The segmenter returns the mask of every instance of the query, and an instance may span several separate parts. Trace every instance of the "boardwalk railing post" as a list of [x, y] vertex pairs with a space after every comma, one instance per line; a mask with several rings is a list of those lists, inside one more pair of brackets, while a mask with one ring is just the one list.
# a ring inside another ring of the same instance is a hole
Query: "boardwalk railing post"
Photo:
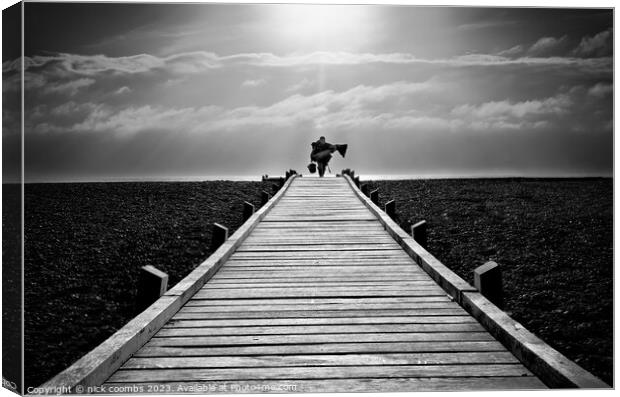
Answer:
[[427, 222], [423, 220], [411, 226], [411, 234], [414, 240], [424, 248], [426, 249], [428, 240], [427, 239]]
[[474, 270], [474, 287], [479, 290], [481, 294], [494, 304], [501, 309], [503, 305], [503, 294], [501, 270], [499, 266], [496, 262], [490, 261], [479, 267]]
[[262, 191], [261, 194], [261, 206], [266, 204], [269, 200], [270, 199], [270, 195], [268, 192], [264, 191]]
[[368, 184], [363, 184], [360, 189], [363, 194], [368, 197], [369, 195], [369, 188]]
[[213, 227], [211, 245], [211, 250], [214, 251], [225, 242], [228, 238], [228, 229], [225, 227], [217, 223], [213, 223]]
[[243, 206], [243, 222], [247, 221], [254, 213], [255, 209], [254, 205], [246, 201], [244, 201]]
[[167, 274], [150, 265], [141, 266], [138, 284], [138, 290], [136, 302], [136, 312], [141, 312], [148, 307], [163, 295], [167, 291], [168, 276]]
[[379, 203], [379, 189], [376, 189], [370, 192], [370, 198], [372, 202], [376, 205], [380, 204]]
[[354, 178], [354, 182], [358, 189], [359, 187], [360, 189], [360, 181], [359, 176], [357, 176]]
[[395, 218], [396, 214], [396, 204], [395, 200], [389, 200], [385, 205], [385, 211], [388, 216], [393, 219]]

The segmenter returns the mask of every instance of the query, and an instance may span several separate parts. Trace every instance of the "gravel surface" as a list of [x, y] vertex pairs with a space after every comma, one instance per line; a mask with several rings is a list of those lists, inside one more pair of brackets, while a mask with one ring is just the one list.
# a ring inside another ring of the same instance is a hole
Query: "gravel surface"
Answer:
[[212, 224], [216, 222], [228, 227], [230, 236], [242, 223], [242, 203], [247, 200], [259, 208], [261, 190], [271, 191], [271, 183], [211, 181], [202, 183], [95, 183], [73, 184], [28, 184], [25, 192], [25, 386], [38, 386], [68, 366], [102, 342], [135, 316], [134, 306], [139, 269], [148, 263], [169, 274], [169, 289], [209, 256]]
[[[140, 267], [150, 264], [168, 273], [170, 288], [210, 255], [211, 223], [217, 222], [229, 227], [231, 235], [241, 224], [242, 201], [248, 200], [259, 207], [261, 190], [271, 191], [271, 184], [259, 182], [213, 182], [196, 183], [130, 183], [30, 184], [25, 188], [25, 344], [26, 386], [37, 386], [56, 374], [102, 342], [134, 316], [135, 289]], [[382, 203], [394, 196], [403, 226], [421, 219], [429, 222], [429, 251], [470, 283], [474, 267], [493, 259], [502, 266], [506, 296], [506, 308], [514, 318], [560, 351], [610, 384], [612, 380], [613, 249], [613, 184], [611, 179], [563, 180], [527, 180], [448, 180], [371, 182], [371, 186], [380, 188]]]
[[613, 382], [613, 179], [457, 179], [453, 180], [412, 180], [367, 182], [372, 190], [378, 188], [381, 208], [392, 198], [396, 199], [398, 222], [409, 232], [411, 224], [425, 219], [428, 224], [428, 250], [453, 271], [473, 285], [473, 270], [487, 261], [494, 261], [501, 265], [505, 297], [505, 309], [512, 317], [553, 347], [609, 384]]

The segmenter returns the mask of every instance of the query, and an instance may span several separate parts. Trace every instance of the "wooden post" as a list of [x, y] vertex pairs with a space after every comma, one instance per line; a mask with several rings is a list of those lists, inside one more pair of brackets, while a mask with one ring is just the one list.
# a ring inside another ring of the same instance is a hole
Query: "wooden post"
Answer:
[[138, 284], [138, 290], [136, 302], [136, 312], [139, 313], [148, 307], [163, 295], [167, 291], [168, 276], [167, 274], [150, 265], [141, 267]]
[[368, 184], [363, 184], [360, 189], [363, 194], [368, 197], [369, 195], [369, 188]]
[[349, 176], [353, 179], [355, 179], [355, 172], [356, 171], [352, 170], [349, 172]]
[[261, 206], [266, 204], [269, 201], [270, 197], [269, 193], [265, 191], [262, 191], [261, 194]]
[[427, 222], [423, 220], [411, 226], [411, 234], [414, 240], [424, 248], [427, 248]]
[[285, 180], [288, 180], [290, 176], [290, 171], [286, 171], [285, 174]]
[[354, 182], [357, 187], [360, 188], [360, 181], [359, 176], [357, 176], [354, 178]]
[[379, 203], [379, 189], [376, 189], [370, 192], [370, 198], [372, 202], [376, 205], [380, 204]]
[[396, 204], [395, 200], [389, 200], [385, 205], [385, 211], [388, 216], [393, 219], [395, 218], [396, 214]]
[[211, 245], [211, 251], [217, 250], [228, 238], [228, 229], [225, 227], [217, 223], [213, 223], [213, 227]]
[[246, 201], [244, 201], [243, 206], [243, 222], [247, 221], [254, 213], [255, 208], [254, 205]]
[[479, 290], [481, 294], [494, 304], [501, 309], [503, 306], [503, 294], [501, 270], [499, 266], [496, 262], [490, 261], [478, 267], [474, 270], [474, 287]]

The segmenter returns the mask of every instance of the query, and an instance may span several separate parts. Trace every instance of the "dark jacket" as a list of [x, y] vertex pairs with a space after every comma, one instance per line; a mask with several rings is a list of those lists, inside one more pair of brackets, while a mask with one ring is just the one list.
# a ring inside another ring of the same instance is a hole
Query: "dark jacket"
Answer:
[[333, 145], [327, 142], [322, 142], [319, 140], [311, 144], [312, 148], [311, 156], [317, 153], [321, 152], [325, 150], [331, 150], [333, 146]]

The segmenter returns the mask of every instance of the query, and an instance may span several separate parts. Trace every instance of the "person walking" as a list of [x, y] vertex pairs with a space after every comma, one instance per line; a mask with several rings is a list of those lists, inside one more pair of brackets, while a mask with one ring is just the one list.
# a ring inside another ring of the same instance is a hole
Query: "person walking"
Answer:
[[[318, 141], [311, 143], [312, 149], [310, 156], [311, 162], [316, 162], [320, 178], [324, 176], [326, 166], [329, 170], [328, 164], [332, 157], [332, 153], [338, 151], [344, 158], [348, 145], [344, 144], [339, 144], [335, 145], [327, 142], [324, 136], [321, 136]], [[314, 173], [313, 169], [316, 167], [311, 163], [308, 167], [311, 173]]]

